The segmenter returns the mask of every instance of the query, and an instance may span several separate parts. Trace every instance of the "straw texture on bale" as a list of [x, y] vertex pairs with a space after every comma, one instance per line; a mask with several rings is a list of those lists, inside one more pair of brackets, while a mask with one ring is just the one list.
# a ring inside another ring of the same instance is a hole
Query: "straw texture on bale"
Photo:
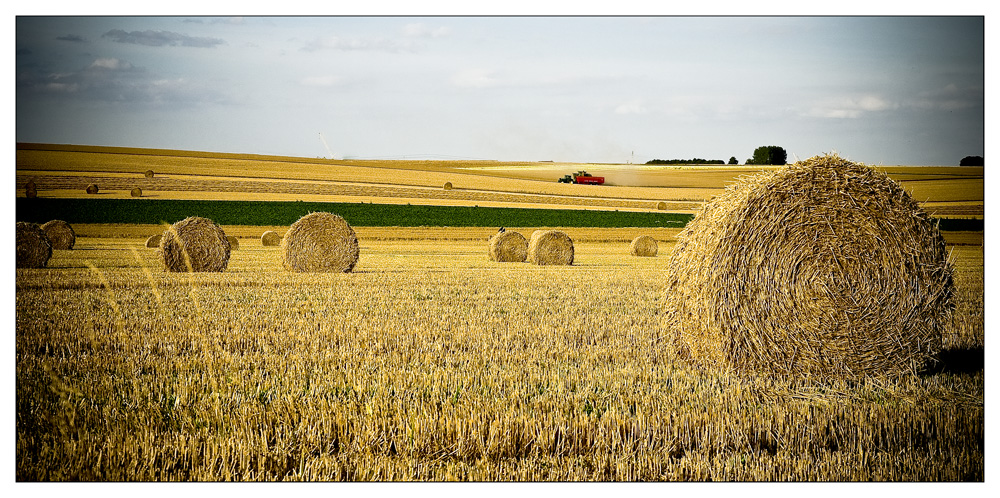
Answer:
[[71, 226], [66, 222], [61, 220], [52, 220], [40, 226], [46, 234], [51, 244], [52, 249], [69, 250], [73, 248], [75, 244], [76, 238], [75, 232]]
[[146, 248], [159, 248], [162, 238], [162, 234], [158, 234], [151, 236], [146, 240], [145, 245]]
[[226, 269], [230, 256], [230, 245], [222, 228], [210, 219], [199, 217], [189, 217], [170, 226], [162, 235], [159, 248], [167, 271], [178, 272], [221, 272]]
[[452, 183], [450, 182], [446, 182], [443, 187], [444, 190], [451, 190], [453, 187]]
[[678, 242], [668, 264], [666, 312], [678, 354], [701, 366], [784, 375], [848, 378], [913, 373], [934, 362], [941, 348], [942, 334], [952, 312], [952, 271], [941, 234], [928, 216], [900, 186], [877, 170], [831, 155], [806, 160], [773, 172], [766, 172], [741, 180], [705, 206], [678, 236]]
[[239, 242], [237, 237], [233, 236], [226, 236], [226, 238], [230, 245], [230, 250], [235, 250], [239, 249]]
[[554, 230], [536, 230], [532, 235], [529, 242], [527, 259], [530, 263], [538, 265], [572, 265], [574, 258], [574, 245], [570, 237], [565, 232]]
[[147, 170], [146, 172], [145, 170], [144, 176], [147, 178], [153, 178], [154, 176], [154, 172], [151, 170]]
[[358, 261], [359, 253], [358, 239], [352, 227], [340, 216], [325, 212], [315, 212], [306, 215], [293, 223], [281, 241], [284, 268], [291, 271], [300, 272], [351, 272]]
[[650, 257], [655, 257], [658, 252], [658, 245], [656, 241], [653, 237], [646, 235], [637, 236], [631, 243], [629, 249], [631, 255], [635, 256]]
[[37, 198], [37, 186], [33, 181], [29, 180], [25, 187], [25, 194], [27, 198]]
[[86, 193], [91, 194], [97, 194], [99, 190], [98, 186], [95, 184], [89, 184], [86, 188]]
[[131, 190], [131, 197], [141, 197], [142, 195], [142, 189], [137, 187]]
[[16, 268], [41, 268], [45, 267], [52, 254], [52, 246], [44, 230], [37, 223], [16, 222]]
[[489, 256], [490, 260], [500, 262], [523, 262], [527, 259], [528, 246], [528, 242], [526, 238], [518, 232], [512, 231], [505, 231], [491, 236], [489, 243]]
[[265, 231], [261, 237], [261, 242], [263, 246], [279, 246], [281, 242], [282, 237], [278, 233], [274, 231]]

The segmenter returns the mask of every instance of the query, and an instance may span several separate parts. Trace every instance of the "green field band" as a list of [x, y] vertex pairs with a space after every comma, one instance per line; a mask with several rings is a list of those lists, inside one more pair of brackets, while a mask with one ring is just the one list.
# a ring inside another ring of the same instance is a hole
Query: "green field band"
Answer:
[[190, 216], [206, 217], [222, 225], [276, 226], [289, 225], [310, 212], [330, 212], [342, 216], [353, 226], [376, 227], [396, 226], [465, 227], [683, 227], [694, 215], [677, 213], [513, 208], [382, 204], [281, 201], [216, 201], [194, 200], [19, 198], [17, 198], [15, 220], [42, 223], [56, 218], [71, 223], [102, 223], [147, 224], [173, 223]]

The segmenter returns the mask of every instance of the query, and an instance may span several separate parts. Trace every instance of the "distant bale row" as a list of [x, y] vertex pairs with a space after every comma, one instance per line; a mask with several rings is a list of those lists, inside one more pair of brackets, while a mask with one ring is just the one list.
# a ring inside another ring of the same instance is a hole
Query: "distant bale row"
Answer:
[[[509, 231], [500, 232], [490, 237], [488, 254], [491, 261], [504, 262], [522, 262], [527, 261], [539, 265], [572, 265], [574, 258], [574, 245], [572, 239], [564, 232], [552, 230], [538, 230], [533, 233], [530, 243], [519, 232]], [[656, 240], [646, 235], [642, 235], [635, 238], [630, 245], [630, 254], [635, 256], [652, 257], [657, 255], [658, 248]]]
[[44, 268], [52, 255], [52, 244], [42, 227], [35, 223], [16, 222], [16, 268]]
[[666, 314], [678, 355], [698, 365], [769, 374], [847, 378], [915, 372], [934, 362], [942, 346], [942, 333], [952, 312], [953, 281], [944, 241], [936, 226], [905, 190], [880, 171], [832, 155], [813, 158], [773, 172], [766, 172], [741, 180], [704, 207], [680, 234], [667, 268]]

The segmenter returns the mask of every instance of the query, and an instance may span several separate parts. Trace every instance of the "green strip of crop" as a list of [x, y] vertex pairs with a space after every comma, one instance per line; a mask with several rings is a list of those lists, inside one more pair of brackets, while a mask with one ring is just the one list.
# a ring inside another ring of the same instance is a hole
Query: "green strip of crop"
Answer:
[[310, 212], [330, 212], [343, 216], [352, 226], [446, 226], [459, 227], [514, 226], [541, 227], [683, 227], [693, 215], [675, 213], [511, 208], [340, 203], [283, 201], [203, 201], [195, 200], [18, 198], [16, 204], [16, 220], [43, 223], [56, 218], [71, 223], [105, 223], [146, 224], [173, 223], [189, 216], [202, 216], [223, 225], [243, 225], [260, 226], [289, 225]]

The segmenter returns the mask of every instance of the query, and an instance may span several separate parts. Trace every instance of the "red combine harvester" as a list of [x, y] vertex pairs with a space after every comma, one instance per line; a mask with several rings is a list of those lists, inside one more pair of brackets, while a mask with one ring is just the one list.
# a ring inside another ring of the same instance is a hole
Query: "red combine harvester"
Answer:
[[557, 181], [561, 183], [589, 184], [594, 185], [604, 185], [604, 177], [596, 177], [589, 174], [584, 171], [579, 171], [572, 175], [566, 175]]

